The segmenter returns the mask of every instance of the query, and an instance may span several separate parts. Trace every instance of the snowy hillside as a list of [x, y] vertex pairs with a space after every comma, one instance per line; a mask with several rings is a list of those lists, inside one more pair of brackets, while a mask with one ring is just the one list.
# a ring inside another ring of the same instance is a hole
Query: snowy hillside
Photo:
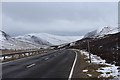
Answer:
[[108, 34], [111, 34], [118, 33], [118, 27], [112, 28], [114, 27], [105, 26], [107, 27], [103, 27], [102, 29], [95, 30], [87, 33], [84, 37], [85, 38], [91, 38], [102, 37]]
[[105, 27], [100, 30], [98, 30], [98, 32], [96, 36], [103, 37], [104, 35], [111, 34], [118, 33], [118, 27], [112, 28], [114, 27], [105, 26], [107, 27]]
[[113, 63], [117, 65], [120, 65], [120, 54], [118, 54], [120, 51], [120, 47], [119, 42], [120, 32], [113, 34], [109, 34], [103, 37], [91, 38], [84, 38], [75, 42], [74, 43], [71, 47], [71, 45], [67, 45], [63, 47], [66, 48], [74, 48], [79, 49], [88, 50], [88, 42], [89, 40], [90, 52], [96, 55], [101, 56], [101, 58], [105, 59], [107, 62], [113, 64]]
[[48, 47], [45, 45], [43, 45], [41, 44], [42, 45], [38, 44], [32, 43], [25, 41], [21, 41], [17, 39], [13, 38], [4, 32], [2, 31], [0, 31], [0, 43], [3, 45], [0, 45], [0, 49], [30, 49], [44, 47]]
[[85, 38], [92, 38], [96, 36], [97, 32], [97, 30], [93, 30], [95, 31], [88, 32], [84, 37]]
[[32, 34], [27, 34], [23, 36], [14, 37], [17, 39], [24, 41], [24, 40], [27, 41], [25, 40], [30, 41], [31, 41], [32, 36], [36, 37], [36, 38], [46, 42], [49, 44], [56, 45], [58, 45], [71, 42], [78, 40], [82, 38], [82, 36], [61, 36], [55, 35], [44, 33], [30, 33]]
[[31, 43], [43, 45], [53, 45], [47, 41], [40, 38], [36, 36], [32, 35], [24, 35], [26, 36], [21, 36], [15, 37], [15, 39], [19, 39], [18, 40]]
[[52, 45], [58, 45], [71, 42], [78, 40], [82, 38], [82, 36], [60, 36], [44, 33], [39, 33], [27, 34], [23, 36], [12, 37], [5, 33], [6, 32], [0, 31], [0, 43], [3, 45], [0, 45], [0, 49], [31, 49], [44, 47], [48, 47]]

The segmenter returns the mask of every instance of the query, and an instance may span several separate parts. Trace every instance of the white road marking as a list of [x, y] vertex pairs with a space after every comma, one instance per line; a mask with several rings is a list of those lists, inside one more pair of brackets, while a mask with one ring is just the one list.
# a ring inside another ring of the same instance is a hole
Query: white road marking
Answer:
[[32, 64], [28, 66], [26, 67], [29, 68], [35, 65], [36, 64]]
[[73, 73], [74, 68], [77, 60], [77, 52], [75, 50], [76, 56], [72, 67], [68, 80], [71, 80]]
[[46, 60], [50, 59], [48, 58], [48, 57], [44, 59]]

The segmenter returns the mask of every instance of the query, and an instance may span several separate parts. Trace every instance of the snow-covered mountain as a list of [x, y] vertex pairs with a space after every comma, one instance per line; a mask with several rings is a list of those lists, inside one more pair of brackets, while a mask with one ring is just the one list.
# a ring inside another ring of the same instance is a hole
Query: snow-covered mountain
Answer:
[[[0, 42], [1, 46], [0, 44], [0, 49], [32, 49], [36, 48], [47, 47], [48, 45], [46, 41], [46, 43], [42, 43], [42, 41], [39, 40], [38, 42], [36, 39], [36, 43], [32, 43], [28, 41], [22, 41], [18, 39], [14, 38], [7, 34], [3, 31], [0, 31]], [[41, 42], [41, 44], [39, 43]], [[38, 43], [40, 44], [37, 44]]]
[[19, 39], [18, 40], [31, 43], [43, 45], [53, 45], [47, 41], [40, 38], [34, 35], [26, 35], [24, 36], [19, 36], [15, 37], [15, 39]]
[[95, 31], [87, 32], [89, 33], [85, 34], [84, 38], [92, 38], [96, 36], [97, 32], [97, 30], [93, 30]]
[[116, 27], [112, 28], [114, 27], [105, 26], [107, 27], [103, 27], [102, 29], [95, 30], [87, 33], [84, 37], [85, 38], [94, 38], [98, 37], [96, 38], [103, 37], [106, 35], [111, 34], [118, 33], [118, 29], [120, 28]]
[[96, 36], [101, 37], [105, 36], [103, 35], [111, 34], [118, 33], [118, 31], [119, 27], [113, 27], [115, 28], [107, 26], [105, 27], [100, 30], [98, 30], [98, 32]]
[[62, 36], [54, 35], [46, 33], [30, 33], [32, 34], [27, 34], [22, 36], [18, 36], [14, 38], [21, 40], [22, 41], [29, 41], [33, 42], [34, 41], [33, 38], [34, 36], [34, 40], [36, 37], [37, 41], [43, 40], [41, 41], [43, 42], [44, 40], [45, 44], [47, 41], [47, 44], [58, 45], [71, 42], [78, 40], [82, 38], [82, 36]]
[[0, 49], [28, 49], [41, 48], [41, 47], [43, 48], [48, 47], [52, 45], [60, 45], [66, 43], [72, 42], [78, 40], [82, 38], [82, 36], [60, 36], [44, 33], [35, 33], [27, 34], [22, 36], [12, 37], [4, 32], [5, 31], [0, 31], [0, 43], [3, 45], [0, 45]]

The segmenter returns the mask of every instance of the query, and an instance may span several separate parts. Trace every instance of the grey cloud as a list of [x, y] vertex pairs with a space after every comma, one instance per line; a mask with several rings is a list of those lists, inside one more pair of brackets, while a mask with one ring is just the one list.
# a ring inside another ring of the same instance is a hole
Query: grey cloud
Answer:
[[[67, 32], [76, 32], [80, 31], [82, 33], [81, 31], [84, 31], [101, 27], [108, 25], [112, 26], [116, 26], [117, 24], [117, 3], [109, 2], [98, 3], [94, 2], [87, 3], [81, 2], [76, 3], [66, 2], [62, 3], [62, 2], [57, 3], [53, 2], [49, 3], [37, 2], [39, 3], [33, 2], [23, 2], [15, 3], [17, 2], [11, 3], [7, 2], [9, 3], [3, 3], [3, 7], [2, 5], [3, 11], [3, 25], [4, 27], [2, 28], [9, 32], [11, 31], [16, 32], [18, 31], [19, 32], [18, 28], [22, 29], [19, 31], [30, 32], [52, 32], [60, 31]], [[86, 32], [82, 32], [84, 33]]]
[[[36, 2], [30, 3], [32, 2], [24, 3], [26, 2], [21, 2], [19, 3], [3, 3], [3, 13], [4, 13], [9, 16], [15, 19], [19, 20], [23, 20], [30, 21], [28, 20], [35, 21], [43, 21], [50, 20], [48, 21], [53, 20], [60, 19], [75, 20], [88, 19], [93, 20], [97, 20], [101, 18], [103, 18], [107, 15], [104, 13], [113, 13], [113, 15], [115, 14], [114, 11], [113, 11], [115, 7], [114, 5], [111, 5], [115, 3], [45, 3], [41, 2], [37, 3]], [[113, 6], [113, 9], [112, 8]]]

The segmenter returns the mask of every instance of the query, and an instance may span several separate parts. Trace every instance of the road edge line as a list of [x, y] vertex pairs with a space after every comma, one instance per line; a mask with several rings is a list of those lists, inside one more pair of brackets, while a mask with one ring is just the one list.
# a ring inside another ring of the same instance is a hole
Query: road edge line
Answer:
[[71, 70], [70, 73], [68, 80], [71, 80], [73, 73], [74, 68], [77, 60], [77, 56], [78, 56], [76, 51], [73, 51], [76, 53], [76, 57], [75, 57], [73, 65]]

